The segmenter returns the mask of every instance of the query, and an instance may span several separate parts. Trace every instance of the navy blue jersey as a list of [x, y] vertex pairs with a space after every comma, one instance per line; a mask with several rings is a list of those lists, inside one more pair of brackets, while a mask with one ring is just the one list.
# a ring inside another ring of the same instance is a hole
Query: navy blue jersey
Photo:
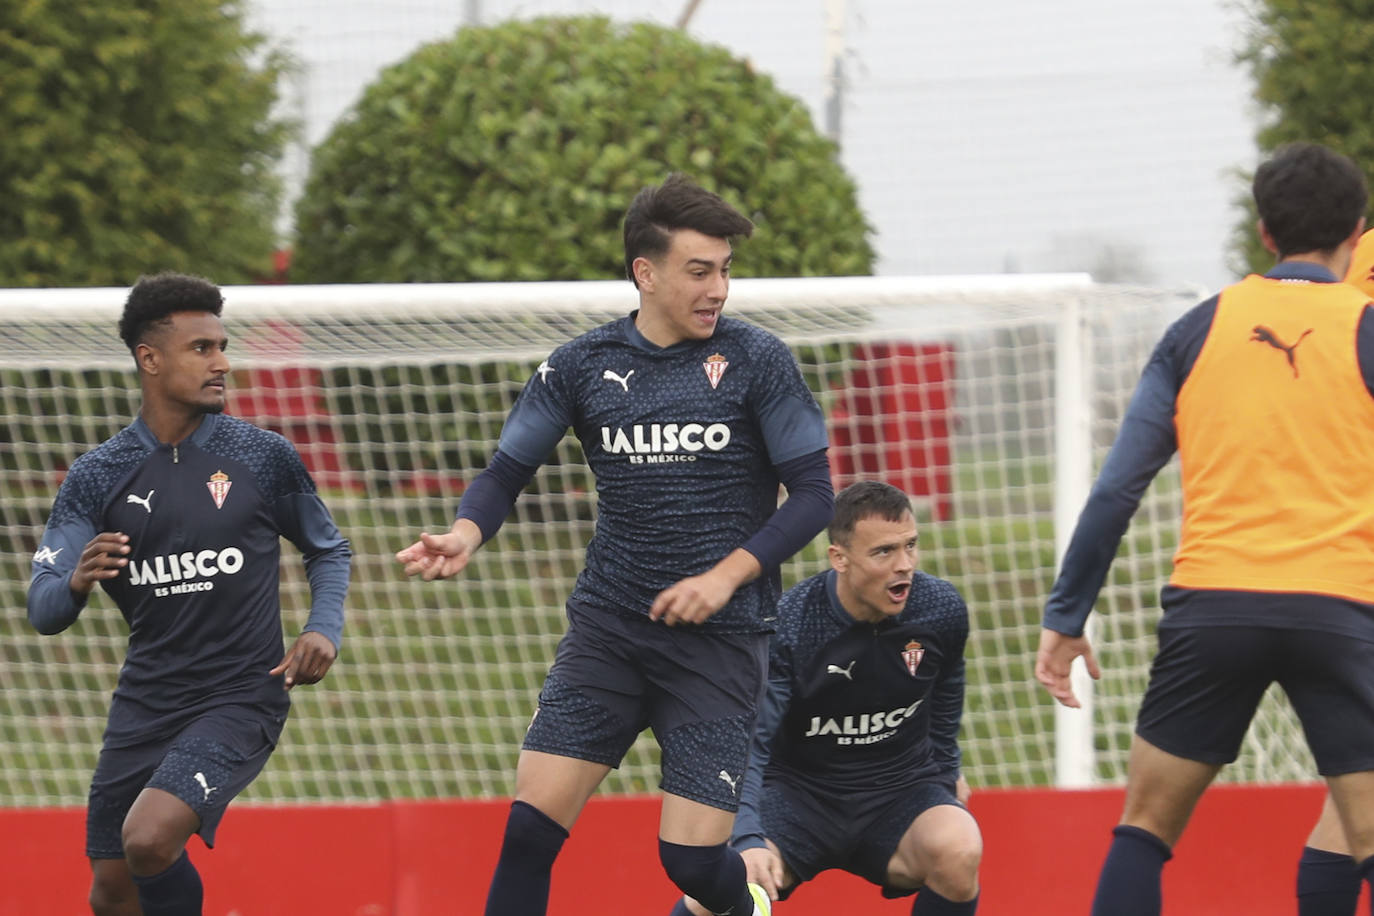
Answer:
[[315, 492], [314, 484], [293, 447], [283, 437], [229, 416], [210, 414], [187, 440], [175, 446], [159, 443], [141, 418], [74, 463], [59, 491], [40, 546], [33, 559], [28, 605], [30, 621], [43, 633], [56, 633], [73, 623], [86, 603], [68, 585], [86, 543], [100, 531], [122, 532], [129, 537], [129, 562], [115, 578], [101, 582], [130, 626], [128, 648], [111, 707], [105, 745], [119, 747], [172, 734], [208, 708], [230, 704], [256, 706], [284, 714], [289, 702], [280, 677], [267, 674], [284, 658], [279, 591], [280, 536], [290, 539], [303, 553], [313, 598], [308, 625], [339, 645], [350, 566], [350, 549]]
[[779, 604], [778, 628], [771, 641], [767, 698], [761, 708], [734, 834], [743, 847], [764, 834], [757, 813], [762, 782], [780, 780], [811, 794], [828, 796], [877, 791], [899, 791], [925, 779], [947, 777], [951, 787], [958, 777], [960, 754], [957, 739], [964, 701], [964, 648], [969, 629], [966, 605], [951, 583], [917, 571], [905, 608], [899, 615], [876, 624], [857, 621], [842, 608], [835, 590], [836, 573], [832, 570], [810, 577], [787, 591]]
[[[525, 465], [539, 466], [571, 426], [597, 482], [599, 516], [569, 605], [620, 614], [646, 614], [658, 593], [686, 577], [705, 572], [755, 534], [778, 507], [778, 464], [825, 449], [827, 441], [824, 419], [789, 350], [777, 337], [746, 323], [722, 317], [712, 337], [658, 348], [634, 329], [634, 313], [581, 336], [555, 350], [526, 384], [502, 432], [499, 450]], [[780, 591], [776, 570], [771, 571], [737, 590], [730, 602], [704, 625], [724, 630], [763, 631]]]

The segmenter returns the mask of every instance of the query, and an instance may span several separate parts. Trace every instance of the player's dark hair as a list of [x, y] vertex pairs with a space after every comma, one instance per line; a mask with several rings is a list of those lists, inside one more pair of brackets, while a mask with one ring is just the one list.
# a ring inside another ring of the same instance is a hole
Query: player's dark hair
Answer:
[[169, 316], [176, 312], [206, 312], [220, 317], [223, 305], [223, 297], [218, 287], [204, 278], [172, 272], [164, 272], [151, 276], [141, 276], [129, 293], [118, 327], [119, 334], [132, 353], [152, 328], [169, 326]]
[[1365, 178], [1352, 159], [1315, 143], [1292, 143], [1281, 147], [1255, 171], [1252, 190], [1258, 214], [1275, 243], [1280, 258], [1315, 252], [1329, 253], [1351, 236], [1365, 211], [1368, 195]]
[[666, 253], [670, 247], [672, 232], [682, 229], [692, 229], [705, 235], [728, 240], [738, 236], [749, 237], [754, 229], [753, 223], [717, 195], [697, 185], [683, 174], [673, 172], [661, 185], [646, 187], [637, 194], [627, 211], [624, 222], [625, 265], [627, 277], [637, 286], [632, 264], [638, 257], [657, 258]]
[[887, 521], [900, 521], [911, 513], [910, 499], [902, 490], [885, 483], [874, 481], [861, 481], [848, 486], [836, 496], [833, 516], [828, 529], [829, 541], [835, 544], [848, 545], [858, 522], [866, 518], [877, 516]]

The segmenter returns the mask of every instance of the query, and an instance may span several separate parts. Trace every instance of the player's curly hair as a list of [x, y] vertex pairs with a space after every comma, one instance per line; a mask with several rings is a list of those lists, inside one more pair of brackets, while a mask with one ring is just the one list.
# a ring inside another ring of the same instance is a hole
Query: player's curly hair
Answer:
[[156, 275], [140, 277], [129, 293], [118, 327], [119, 334], [132, 353], [152, 327], [169, 325], [169, 315], [175, 312], [206, 312], [220, 317], [223, 305], [223, 297], [218, 287], [202, 277], [164, 271]]
[[898, 522], [912, 512], [910, 499], [906, 493], [892, 485], [875, 481], [860, 481], [845, 488], [835, 498], [834, 513], [828, 529], [830, 543], [844, 546], [849, 544], [857, 523], [863, 519], [877, 516], [887, 521]]
[[1258, 214], [1275, 243], [1280, 258], [1315, 252], [1331, 252], [1352, 235], [1365, 210], [1368, 195], [1365, 178], [1357, 165], [1345, 156], [1316, 143], [1292, 143], [1281, 147], [1255, 171], [1252, 189]]
[[627, 211], [624, 222], [625, 265], [627, 277], [637, 286], [632, 264], [638, 257], [659, 258], [669, 250], [673, 230], [691, 229], [711, 237], [726, 239], [751, 236], [755, 225], [719, 196], [701, 187], [681, 173], [672, 173], [661, 185], [646, 187], [637, 194]]

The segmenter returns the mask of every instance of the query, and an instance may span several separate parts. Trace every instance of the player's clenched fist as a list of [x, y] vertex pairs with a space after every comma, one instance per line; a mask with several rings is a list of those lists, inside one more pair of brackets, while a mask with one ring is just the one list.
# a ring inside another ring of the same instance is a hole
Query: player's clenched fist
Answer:
[[88, 596], [97, 582], [114, 578], [128, 564], [129, 536], [119, 532], [100, 532], [85, 545], [79, 561], [70, 578], [71, 591]]
[[337, 649], [329, 638], [315, 631], [306, 631], [299, 636], [281, 662], [268, 673], [273, 676], [284, 674], [284, 688], [288, 690], [298, 684], [313, 684], [323, 679], [337, 656]]
[[474, 523], [466, 519], [458, 519], [449, 533], [434, 535], [422, 532], [418, 541], [396, 553], [396, 560], [403, 564], [405, 575], [410, 576], [419, 575], [427, 581], [454, 576], [466, 567], [472, 555], [481, 544], [481, 532]]

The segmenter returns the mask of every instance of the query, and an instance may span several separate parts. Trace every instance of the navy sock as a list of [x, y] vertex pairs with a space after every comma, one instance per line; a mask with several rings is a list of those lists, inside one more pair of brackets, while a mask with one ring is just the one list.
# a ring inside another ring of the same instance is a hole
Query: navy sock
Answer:
[[541, 811], [524, 802], [512, 802], [500, 855], [492, 880], [485, 908], [485, 916], [532, 916], [547, 912], [552, 866], [569, 832]]
[[179, 858], [163, 872], [149, 876], [133, 876], [143, 916], [202, 916], [203, 888], [199, 874], [191, 862], [187, 853], [184, 849]]
[[1310, 847], [1304, 847], [1299, 863], [1296, 888], [1299, 916], [1353, 916], [1360, 891], [1360, 876], [1351, 857]]
[[1162, 908], [1161, 878], [1163, 866], [1173, 855], [1162, 839], [1142, 829], [1120, 824], [1113, 831], [1114, 838], [1101, 871], [1091, 912], [1093, 916], [1159, 916]]
[[976, 913], [978, 901], [977, 895], [972, 900], [961, 902], [951, 901], [927, 887], [922, 887], [911, 909], [911, 916], [972, 916]]
[[672, 843], [659, 839], [660, 859], [668, 876], [684, 894], [693, 898], [709, 911], [724, 916], [752, 916], [754, 907], [746, 882], [746, 869], [740, 855], [724, 843], [714, 846], [689, 846]]

